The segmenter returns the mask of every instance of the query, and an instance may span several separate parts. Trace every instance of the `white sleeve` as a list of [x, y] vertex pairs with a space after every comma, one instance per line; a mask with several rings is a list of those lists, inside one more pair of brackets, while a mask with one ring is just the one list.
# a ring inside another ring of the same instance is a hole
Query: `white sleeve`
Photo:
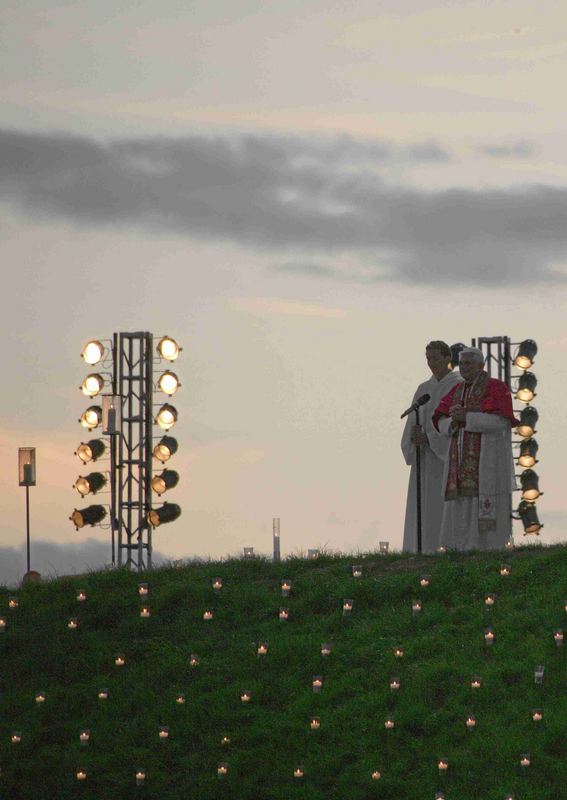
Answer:
[[481, 412], [467, 412], [465, 429], [467, 432], [484, 433], [499, 433], [512, 426], [509, 420], [499, 415]]
[[439, 419], [438, 424], [439, 431], [440, 435], [446, 437], [450, 437], [453, 432], [451, 429], [451, 418], [443, 416]]

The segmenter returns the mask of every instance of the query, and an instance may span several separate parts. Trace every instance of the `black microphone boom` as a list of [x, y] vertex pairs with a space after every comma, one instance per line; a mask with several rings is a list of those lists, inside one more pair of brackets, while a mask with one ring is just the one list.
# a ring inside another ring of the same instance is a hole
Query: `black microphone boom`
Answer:
[[411, 406], [401, 415], [400, 419], [402, 419], [412, 412], [417, 410], [421, 406], [427, 403], [430, 399], [430, 395], [426, 393], [417, 399], [417, 401]]

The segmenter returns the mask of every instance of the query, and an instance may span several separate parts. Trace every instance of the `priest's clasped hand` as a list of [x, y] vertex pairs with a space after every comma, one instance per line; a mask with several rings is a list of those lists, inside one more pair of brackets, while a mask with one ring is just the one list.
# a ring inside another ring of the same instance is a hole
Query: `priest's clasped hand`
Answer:
[[420, 425], [413, 425], [411, 433], [411, 442], [416, 446], [422, 446], [428, 444], [428, 439], [427, 435]]
[[457, 404], [450, 407], [450, 415], [453, 423], [466, 423], [466, 408], [459, 404]]

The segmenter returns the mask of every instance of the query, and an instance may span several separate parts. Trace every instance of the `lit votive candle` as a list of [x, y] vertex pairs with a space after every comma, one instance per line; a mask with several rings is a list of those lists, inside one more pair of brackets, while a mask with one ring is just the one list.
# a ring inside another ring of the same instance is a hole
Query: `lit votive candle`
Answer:
[[138, 592], [140, 596], [147, 596], [149, 593], [149, 587], [148, 583], [139, 583], [138, 588]]
[[243, 554], [245, 559], [250, 559], [254, 558], [254, 547], [244, 547], [243, 550]]
[[440, 555], [444, 555], [446, 552], [446, 547], [442, 545], [441, 546], [437, 548], [437, 553]]
[[20, 732], [14, 731], [11, 735], [10, 740], [12, 744], [20, 744], [22, 739], [22, 735]]
[[229, 745], [231, 740], [229, 735], [226, 734], [221, 737], [221, 745], [226, 747], [227, 746]]
[[279, 617], [280, 621], [287, 621], [289, 617], [289, 609], [284, 607], [280, 607], [279, 612]]
[[531, 761], [530, 754], [528, 753], [522, 753], [520, 759], [520, 766], [525, 769], [529, 767], [531, 765]]
[[226, 776], [228, 772], [229, 766], [227, 762], [220, 762], [218, 765], [217, 769], [217, 773], [219, 777], [224, 777]]
[[476, 725], [476, 717], [472, 715], [468, 715], [466, 718], [465, 723], [467, 730], [472, 731], [475, 729]]
[[503, 576], [509, 576], [511, 572], [511, 567], [510, 565], [502, 564], [500, 568], [500, 575]]
[[78, 768], [76, 771], [76, 776], [77, 780], [82, 781], [86, 780], [87, 776], [87, 771], [83, 768]]
[[145, 784], [144, 783], [146, 778], [146, 770], [141, 768], [139, 768], [138, 770], [137, 768], [135, 775], [136, 781], [136, 785], [140, 786]]
[[308, 559], [311, 560], [316, 560], [319, 558], [320, 552], [318, 549], [308, 549]]
[[40, 691], [36, 692], [35, 697], [36, 704], [41, 705], [45, 702], [46, 698], [46, 695], [44, 691]]
[[281, 590], [282, 596], [286, 597], [290, 596], [292, 587], [292, 582], [288, 579], [284, 579], [281, 583]]
[[395, 722], [393, 718], [389, 717], [385, 720], [384, 725], [385, 729], [389, 730], [394, 728], [395, 726]]
[[123, 666], [125, 663], [125, 656], [121, 654], [117, 655], [114, 662], [116, 666]]
[[0, 633], [4, 633], [6, 629], [7, 622], [6, 617], [2, 616], [0, 616]]
[[402, 658], [404, 655], [404, 651], [402, 647], [396, 647], [394, 651], [394, 654], [396, 658]]
[[415, 616], [419, 615], [422, 610], [422, 604], [421, 600], [414, 600], [412, 603], [412, 612], [414, 616]]
[[362, 566], [360, 565], [353, 565], [352, 568], [352, 574], [354, 578], [360, 578], [362, 575]]
[[104, 700], [108, 699], [109, 694], [109, 690], [107, 688], [103, 688], [98, 691], [98, 699]]
[[84, 591], [80, 590], [77, 594], [76, 598], [78, 602], [82, 602], [86, 601], [87, 597], [86, 593]]
[[343, 602], [342, 608], [343, 616], [350, 616], [351, 613], [353, 608], [353, 600], [351, 599], [344, 599]]
[[189, 664], [191, 667], [195, 667], [199, 665], [200, 660], [198, 655], [193, 653], [192, 655], [191, 653], [189, 660]]
[[19, 602], [17, 597], [10, 597], [8, 601], [8, 605], [9, 609], [14, 610], [16, 610], [19, 606]]
[[484, 638], [487, 646], [489, 646], [493, 645], [495, 639], [495, 635], [493, 630], [491, 629], [493, 628], [487, 628], [484, 634]]
[[391, 691], [395, 691], [399, 690], [400, 686], [400, 678], [398, 677], [391, 677], [390, 680], [389, 684], [390, 688]]
[[329, 656], [331, 654], [332, 650], [332, 645], [329, 643], [322, 643], [321, 646], [321, 655], [325, 657]]
[[476, 689], [477, 689], [481, 688], [482, 682], [480, 677], [478, 676], [473, 676], [473, 677], [471, 681], [471, 688]]
[[214, 577], [212, 581], [212, 587], [215, 592], [219, 592], [222, 588], [223, 583], [222, 582], [222, 578], [220, 577]]
[[543, 717], [543, 711], [540, 709], [533, 709], [531, 713], [532, 719], [534, 722], [538, 722], [542, 721]]
[[438, 768], [439, 774], [446, 774], [448, 769], [449, 763], [447, 758], [444, 757], [439, 759], [438, 764]]
[[317, 693], [320, 692], [323, 684], [323, 680], [322, 676], [314, 676], [312, 683], [313, 692]]
[[561, 629], [556, 629], [553, 634], [554, 640], [557, 646], [559, 647], [563, 646], [564, 639], [563, 630]]
[[158, 727], [158, 734], [160, 741], [164, 742], [168, 740], [169, 736], [169, 727], [163, 725]]
[[73, 617], [71, 618], [70, 618], [67, 624], [67, 627], [72, 630], [76, 629], [78, 626], [78, 618], [74, 617]]
[[81, 745], [84, 746], [88, 745], [90, 740], [90, 730], [88, 729], [82, 729], [79, 736], [80, 742]]
[[257, 649], [257, 653], [259, 656], [264, 655], [266, 655], [268, 651], [268, 643], [264, 642], [260, 642], [258, 645]]
[[304, 771], [303, 767], [299, 766], [298, 766], [294, 768], [293, 774], [294, 778], [298, 779], [302, 779], [304, 776]]
[[423, 588], [427, 588], [430, 584], [430, 576], [428, 575], [422, 575], [420, 579], [420, 586]]
[[312, 717], [310, 721], [310, 726], [311, 730], [318, 730], [320, 727], [320, 718], [318, 717]]
[[184, 693], [178, 693], [175, 699], [177, 704], [182, 705], [186, 703], [186, 698]]
[[149, 605], [143, 605], [140, 610], [140, 617], [144, 619], [149, 618], [151, 614]]
[[212, 610], [208, 609], [204, 611], [203, 616], [203, 620], [208, 621], [212, 620], [214, 615]]
[[486, 608], [490, 608], [494, 606], [496, 598], [496, 594], [486, 594], [485, 597], [484, 601], [485, 605]]
[[248, 690], [246, 690], [241, 693], [240, 698], [242, 703], [249, 703], [251, 699], [251, 692]]
[[381, 772], [378, 770], [373, 770], [371, 774], [371, 779], [376, 781], [381, 779]]

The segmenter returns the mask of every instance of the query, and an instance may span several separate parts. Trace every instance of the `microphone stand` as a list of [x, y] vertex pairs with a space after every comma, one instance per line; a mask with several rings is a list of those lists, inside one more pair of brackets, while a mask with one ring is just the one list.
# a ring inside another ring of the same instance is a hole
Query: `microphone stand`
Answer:
[[[416, 451], [416, 501], [417, 505], [416, 509], [417, 513], [416, 519], [417, 523], [417, 551], [420, 555], [422, 552], [422, 515], [421, 492], [421, 445], [417, 445], [415, 449]], [[415, 422], [418, 427], [420, 426], [419, 417], [419, 407], [415, 407]]]

